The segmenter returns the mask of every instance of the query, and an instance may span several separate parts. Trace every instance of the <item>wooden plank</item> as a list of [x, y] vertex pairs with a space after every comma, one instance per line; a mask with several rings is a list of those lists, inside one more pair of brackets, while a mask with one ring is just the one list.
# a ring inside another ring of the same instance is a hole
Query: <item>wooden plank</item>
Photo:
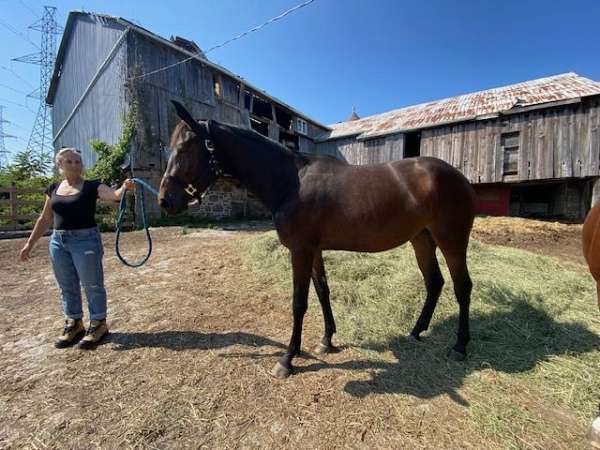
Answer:
[[590, 152], [591, 156], [590, 161], [590, 166], [588, 175], [593, 176], [600, 175], [600, 106], [596, 101], [592, 107], [593, 112], [590, 118]]
[[543, 150], [543, 161], [544, 161], [541, 178], [554, 178], [554, 124], [556, 115], [556, 111], [549, 111], [544, 120], [545, 144]]
[[472, 182], [476, 182], [476, 175], [474, 165], [475, 160], [476, 156], [476, 133], [475, 124], [469, 123], [466, 128], [466, 134], [467, 138], [466, 147], [466, 158], [464, 164], [465, 171], [464, 172], [465, 176]]
[[0, 231], [10, 231], [25, 230], [29, 230], [33, 229], [33, 225], [19, 224], [12, 224], [10, 225], [0, 225]]
[[[501, 142], [501, 138], [502, 124], [501, 120], [497, 120], [495, 126], [496, 126], [494, 146], [494, 172], [492, 181], [497, 182], [501, 182], [503, 174], [503, 160], [504, 156], [502, 151]], [[519, 152], [519, 159], [521, 156], [521, 152]], [[520, 162], [518, 166], [520, 167]]]
[[575, 110], [571, 115], [569, 119], [569, 152], [571, 161], [572, 171], [572, 176], [578, 177], [581, 173], [580, 168], [580, 158], [578, 150], [578, 143], [577, 116]]
[[519, 163], [518, 180], [527, 180], [531, 178], [531, 161], [530, 156], [533, 150], [533, 144], [534, 126], [531, 120], [527, 117], [522, 115], [517, 117], [520, 123], [519, 157]]
[[7, 220], [13, 222], [15, 222], [21, 220], [37, 220], [41, 214], [37, 213], [39, 214], [15, 214], [17, 215], [10, 214], [0, 215], [0, 220]]
[[589, 168], [591, 163], [592, 157], [590, 153], [590, 136], [591, 138], [590, 129], [590, 116], [589, 111], [582, 110], [582, 120], [580, 124], [581, 143], [582, 159], [582, 170], [581, 175], [582, 177], [588, 175]]
[[36, 206], [43, 207], [44, 203], [44, 201], [36, 200], [18, 199], [15, 201], [8, 199], [1, 199], [0, 202], [0, 206], [10, 206], [14, 204], [18, 206]]
[[559, 115], [557, 145], [559, 157], [558, 165], [560, 166], [558, 174], [559, 177], [572, 177], [572, 163], [569, 151], [569, 117], [570, 115], [568, 110], [562, 110]]

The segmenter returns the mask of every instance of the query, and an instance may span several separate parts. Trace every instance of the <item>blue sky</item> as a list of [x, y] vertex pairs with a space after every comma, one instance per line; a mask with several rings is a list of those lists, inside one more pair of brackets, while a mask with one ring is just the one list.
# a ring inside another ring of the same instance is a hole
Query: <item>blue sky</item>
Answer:
[[[570, 71], [600, 81], [600, 32], [600, 0], [550, 1], [506, 0], [498, 1], [316, 0], [311, 4], [257, 32], [210, 53], [210, 59], [324, 124], [342, 121], [350, 114], [353, 104], [361, 117], [391, 110], [399, 107]], [[165, 37], [177, 34], [196, 41], [201, 48], [207, 49], [257, 25], [304, 1], [299, 0], [176, 0], [165, 2], [122, 0], [0, 0], [0, 105], [4, 105], [5, 133], [16, 135], [19, 139], [5, 139], [6, 147], [13, 152], [25, 148], [37, 109], [36, 101], [24, 97], [39, 84], [39, 67], [9, 61], [13, 58], [37, 51], [28, 40], [39, 43], [39, 33], [26, 28], [41, 16], [45, 3], [58, 7], [58, 21], [63, 26], [70, 10], [85, 10], [121, 16]], [[18, 35], [8, 29], [7, 25], [23, 35]]]

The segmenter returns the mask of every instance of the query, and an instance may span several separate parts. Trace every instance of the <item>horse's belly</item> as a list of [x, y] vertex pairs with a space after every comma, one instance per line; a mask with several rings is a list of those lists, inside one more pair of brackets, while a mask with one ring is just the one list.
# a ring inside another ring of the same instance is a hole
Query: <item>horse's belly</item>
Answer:
[[404, 244], [421, 231], [423, 225], [418, 222], [405, 223], [401, 223], [381, 225], [373, 224], [350, 224], [344, 227], [339, 227], [331, 232], [321, 237], [321, 247], [324, 251], [328, 249], [335, 250], [342, 250], [364, 252], [376, 252], [388, 250]]

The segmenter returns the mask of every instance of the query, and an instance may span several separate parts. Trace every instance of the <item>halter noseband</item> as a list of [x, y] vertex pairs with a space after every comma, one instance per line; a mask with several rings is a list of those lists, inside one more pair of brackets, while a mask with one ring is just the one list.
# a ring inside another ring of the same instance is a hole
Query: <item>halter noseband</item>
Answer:
[[[204, 145], [209, 154], [209, 166], [210, 170], [215, 177], [215, 181], [224, 173], [219, 164], [215, 156], [215, 148], [211, 139], [210, 140], [211, 135], [208, 120], [204, 123], [206, 131], [208, 138], [204, 140]], [[189, 183], [183, 190], [191, 197], [200, 200], [204, 195], [197, 196], [198, 189], [194, 185], [194, 183]], [[205, 191], [206, 192], [210, 186], [210, 184]]]

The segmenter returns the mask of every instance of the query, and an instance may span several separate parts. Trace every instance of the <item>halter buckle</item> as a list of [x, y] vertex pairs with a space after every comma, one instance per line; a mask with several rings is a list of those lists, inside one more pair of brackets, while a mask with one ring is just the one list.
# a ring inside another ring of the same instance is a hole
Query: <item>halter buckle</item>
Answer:
[[214, 150], [214, 146], [212, 140], [208, 139], [205, 139], [204, 143], [207, 150], [208, 150], [211, 155]]
[[197, 189], [191, 184], [189, 184], [184, 190], [187, 194], [193, 197], [194, 197], [197, 191]]

